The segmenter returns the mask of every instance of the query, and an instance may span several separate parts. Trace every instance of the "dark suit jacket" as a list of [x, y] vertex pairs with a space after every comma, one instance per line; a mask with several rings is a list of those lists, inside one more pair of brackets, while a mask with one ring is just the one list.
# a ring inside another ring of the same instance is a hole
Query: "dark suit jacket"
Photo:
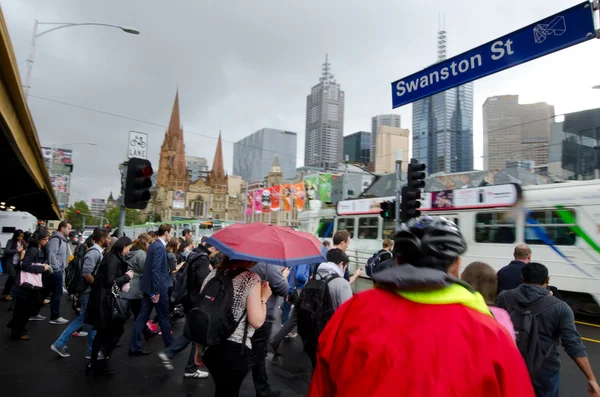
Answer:
[[522, 269], [525, 265], [525, 263], [520, 261], [513, 260], [506, 266], [500, 269], [497, 274], [498, 280], [498, 294], [505, 290], [510, 290], [514, 289], [518, 287], [522, 284]]
[[149, 295], [156, 294], [167, 296], [169, 284], [169, 270], [166, 249], [163, 243], [157, 239], [148, 249], [140, 286], [142, 292]]

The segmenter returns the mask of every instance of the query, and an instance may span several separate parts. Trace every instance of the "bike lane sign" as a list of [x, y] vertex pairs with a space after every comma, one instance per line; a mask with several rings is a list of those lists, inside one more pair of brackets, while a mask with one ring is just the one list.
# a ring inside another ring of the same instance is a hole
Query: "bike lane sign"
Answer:
[[138, 158], [147, 159], [148, 136], [146, 133], [135, 131], [129, 131], [128, 150], [128, 158]]

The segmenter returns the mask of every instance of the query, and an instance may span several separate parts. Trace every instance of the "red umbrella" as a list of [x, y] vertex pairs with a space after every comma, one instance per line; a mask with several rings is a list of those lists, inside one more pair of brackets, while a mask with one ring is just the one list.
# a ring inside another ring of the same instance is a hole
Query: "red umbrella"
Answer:
[[325, 262], [327, 250], [317, 238], [309, 233], [296, 231], [289, 227], [282, 227], [259, 223], [250, 224], [234, 224], [214, 233], [206, 242], [214, 246], [220, 251], [231, 259], [252, 261], [287, 266]]

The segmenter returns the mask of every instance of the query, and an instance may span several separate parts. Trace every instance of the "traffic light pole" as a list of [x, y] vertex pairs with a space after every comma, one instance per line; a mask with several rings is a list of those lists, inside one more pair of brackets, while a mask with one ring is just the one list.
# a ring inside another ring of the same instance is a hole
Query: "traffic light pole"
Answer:
[[120, 212], [118, 229], [118, 233], [119, 237], [124, 236], [124, 225], [125, 221], [126, 209], [124, 202], [125, 187], [126, 183], [127, 175], [127, 162], [123, 162], [120, 166], [122, 178], [121, 179], [122, 183], [121, 188], [121, 195]]
[[402, 152], [399, 148], [396, 152], [396, 190], [395, 213], [395, 218], [394, 216], [395, 224], [395, 228], [398, 229], [400, 228], [400, 214], [399, 216], [400, 211], [401, 191], [401, 187], [402, 173], [401, 169], [402, 161]]

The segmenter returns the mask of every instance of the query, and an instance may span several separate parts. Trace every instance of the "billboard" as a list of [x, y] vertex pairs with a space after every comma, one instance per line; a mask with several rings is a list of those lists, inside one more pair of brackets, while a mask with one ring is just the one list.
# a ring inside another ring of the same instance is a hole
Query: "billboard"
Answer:
[[177, 190], [173, 192], [173, 199], [172, 208], [175, 209], [184, 209], [185, 207], [185, 192], [181, 190]]
[[65, 165], [72, 165], [72, 150], [68, 149], [59, 148], [41, 147], [43, 159], [49, 169], [52, 164]]
[[105, 199], [93, 198], [91, 200], [92, 205], [93, 204], [105, 204], [106, 200]]
[[52, 185], [54, 191], [57, 192], [67, 193], [68, 192], [69, 184], [69, 175], [68, 175], [56, 174], [58, 175], [54, 175], [50, 176]]

